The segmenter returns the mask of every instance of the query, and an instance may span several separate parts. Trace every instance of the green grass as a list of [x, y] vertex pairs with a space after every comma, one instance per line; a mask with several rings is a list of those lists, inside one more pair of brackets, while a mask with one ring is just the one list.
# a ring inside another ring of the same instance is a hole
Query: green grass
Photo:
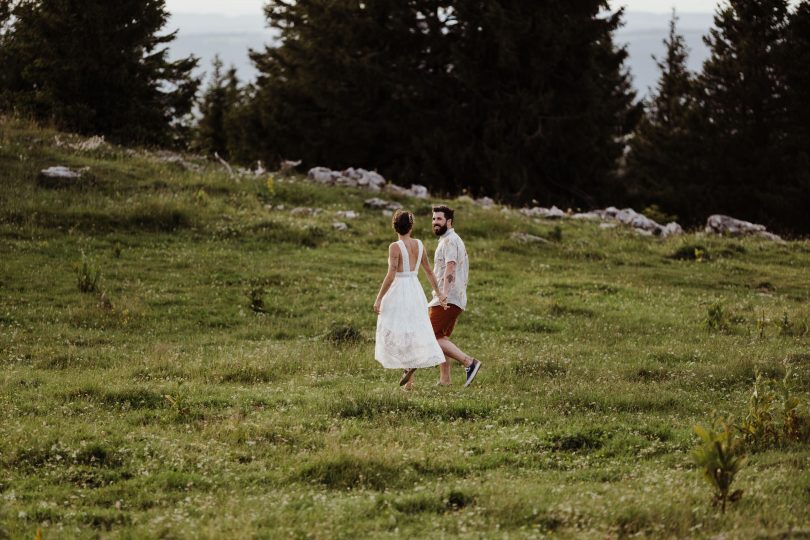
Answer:
[[[721, 516], [688, 454], [697, 441], [691, 426], [709, 423], [716, 412], [743, 415], [757, 370], [780, 378], [786, 361], [793, 365], [798, 393], [806, 401], [810, 392], [809, 243], [716, 238], [694, 233], [667, 241], [642, 237], [624, 229], [601, 230], [591, 223], [533, 221], [514, 211], [482, 210], [464, 198], [447, 201], [457, 209], [457, 228], [471, 255], [469, 307], [458, 323], [453, 341], [485, 363], [473, 387], [462, 389], [463, 371], [454, 366], [452, 388], [435, 388], [436, 371], [417, 372], [413, 393], [398, 390], [399, 373], [383, 370], [373, 359], [375, 319], [371, 306], [386, 269], [386, 245], [394, 239], [387, 217], [363, 207], [366, 191], [315, 186], [302, 179], [277, 179], [271, 199], [261, 198], [262, 179], [230, 179], [216, 164], [190, 157], [202, 170], [193, 173], [146, 152], [110, 147], [82, 153], [53, 142], [76, 140], [13, 118], [0, 120], [0, 538], [32, 538], [40, 527], [45, 538], [402, 537], [792, 537], [810, 534], [810, 447], [805, 441], [754, 453], [736, 479], [745, 496]], [[89, 166], [93, 181], [75, 189], [54, 190], [37, 187], [36, 172], [51, 165]], [[398, 199], [417, 212], [416, 235], [434, 250], [426, 201]], [[81, 292], [77, 283], [83, 256], [101, 275], [95, 292]], [[509, 238], [514, 231], [550, 237], [559, 224], [558, 241], [528, 246]], [[331, 229], [337, 209], [360, 212], [345, 232]], [[319, 215], [295, 218], [289, 211], [298, 205], [322, 208]], [[711, 307], [721, 305], [724, 325], [711, 327]], [[262, 308], [250, 308], [258, 294]]]

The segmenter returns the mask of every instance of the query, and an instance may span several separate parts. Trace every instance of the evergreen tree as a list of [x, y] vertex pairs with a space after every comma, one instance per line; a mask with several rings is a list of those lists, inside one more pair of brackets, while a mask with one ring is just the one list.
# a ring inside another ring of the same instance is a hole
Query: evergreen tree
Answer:
[[268, 21], [281, 32], [282, 46], [270, 46], [262, 53], [252, 52], [251, 56], [260, 72], [256, 85], [253, 110], [261, 130], [251, 138], [256, 147], [254, 157], [274, 160], [303, 155], [309, 163], [328, 164], [333, 167], [360, 165], [370, 167], [387, 165], [396, 162], [396, 154], [404, 148], [410, 135], [408, 126], [419, 120], [411, 115], [407, 104], [412, 97], [412, 85], [419, 83], [419, 73], [415, 68], [424, 49], [422, 25], [416, 4], [428, 5], [437, 3], [427, 0], [369, 0], [363, 3], [352, 0], [271, 0], [265, 8]]
[[450, 178], [456, 182], [449, 186], [453, 191], [466, 188], [517, 203], [533, 201], [588, 207], [612, 198], [618, 189], [611, 177], [624, 147], [623, 137], [632, 129], [639, 112], [623, 63], [628, 53], [613, 43], [612, 34], [620, 24], [621, 13], [606, 13], [607, 4], [600, 1], [539, 3], [529, 0], [460, 0], [454, 3], [455, 24], [448, 28], [453, 53], [449, 61], [453, 86], [442, 108], [448, 111], [444, 120], [436, 123], [436, 133], [421, 139], [429, 142], [424, 162], [431, 163], [430, 148], [442, 149], [442, 169], [437, 169], [434, 184]]
[[12, 25], [0, 38], [0, 103], [3, 107], [21, 109], [42, 120], [52, 120], [60, 127], [88, 134], [103, 133], [115, 141], [162, 144], [178, 142], [186, 133], [187, 121], [200, 80], [189, 75], [198, 62], [194, 57], [169, 62], [166, 45], [174, 39], [176, 32], [163, 35], [156, 34], [166, 25], [168, 17], [163, 0], [123, 0], [116, 2], [101, 0], [38, 0], [11, 5]]
[[620, 23], [621, 13], [609, 14], [603, 0], [591, 0], [574, 4], [560, 0], [539, 3], [529, 0], [370, 0], [361, 3], [350, 0], [271, 0], [266, 8], [269, 21], [281, 31], [282, 44], [252, 56], [260, 72], [252, 105], [259, 130], [250, 138], [261, 143], [256, 158], [302, 157], [308, 165], [321, 164], [337, 167], [356, 165], [377, 168], [387, 175], [421, 181], [434, 189], [455, 192], [465, 189], [518, 202], [541, 198], [558, 203], [587, 204], [617, 188], [609, 180], [623, 147], [623, 138], [634, 125], [638, 111], [623, 63], [627, 53], [613, 44], [612, 33]]
[[688, 51], [683, 36], [677, 32], [677, 17], [673, 9], [668, 36], [663, 42], [666, 48], [665, 56], [661, 60], [655, 59], [660, 75], [656, 88], [645, 101], [645, 114], [639, 123], [631, 140], [627, 161], [626, 179], [630, 203], [642, 207], [654, 204], [691, 222], [703, 217], [695, 212], [702, 188], [700, 184], [699, 163], [700, 148], [692, 131], [696, 121], [694, 77], [687, 68]]
[[223, 65], [220, 57], [216, 55], [212, 63], [213, 71], [207, 88], [200, 102], [200, 110], [201, 116], [197, 125], [194, 144], [196, 149], [207, 154], [217, 154], [225, 159], [229, 159], [231, 143], [229, 143], [228, 130], [229, 117], [233, 114], [239, 99], [239, 84], [235, 67], [231, 66], [226, 73], [222, 72]]
[[810, 40], [810, 1], [804, 0], [797, 7], [790, 17], [786, 40], [787, 48], [784, 56], [787, 87], [787, 98], [789, 113], [789, 130], [790, 136], [789, 145], [792, 153], [810, 156], [810, 97]]
[[784, 52], [785, 33], [788, 16], [788, 0], [729, 0], [725, 6], [718, 9], [714, 20], [715, 26], [704, 40], [711, 50], [711, 56], [705, 63], [699, 80], [700, 110], [704, 119], [696, 133], [707, 152], [704, 176], [707, 180], [704, 203], [715, 212], [730, 213], [742, 218], [776, 225], [789, 202], [784, 197], [791, 189], [787, 186], [783, 147], [786, 117], [785, 84], [782, 56]]
[[787, 31], [786, 48], [784, 59], [787, 89], [786, 96], [788, 112], [787, 135], [785, 149], [790, 170], [789, 177], [794, 181], [789, 185], [791, 192], [787, 193], [785, 198], [792, 202], [786, 206], [788, 210], [782, 217], [794, 230], [804, 233], [810, 233], [810, 179], [810, 97], [810, 30], [810, 1], [803, 0], [790, 17]]

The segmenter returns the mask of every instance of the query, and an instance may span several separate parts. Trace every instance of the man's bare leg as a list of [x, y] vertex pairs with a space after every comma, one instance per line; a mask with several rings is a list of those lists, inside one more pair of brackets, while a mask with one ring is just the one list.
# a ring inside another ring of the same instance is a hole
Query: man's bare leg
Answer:
[[[445, 356], [456, 360], [466, 367], [467, 367], [471, 364], [473, 359], [468, 355], [462, 351], [446, 337], [438, 338], [438, 342]], [[450, 362], [446, 362], [440, 365], [440, 384], [450, 384]]]

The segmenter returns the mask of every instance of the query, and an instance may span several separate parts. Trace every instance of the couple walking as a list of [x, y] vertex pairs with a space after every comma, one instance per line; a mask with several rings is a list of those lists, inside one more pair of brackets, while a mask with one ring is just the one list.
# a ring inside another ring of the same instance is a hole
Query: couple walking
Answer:
[[[481, 362], [469, 356], [452, 343], [449, 338], [460, 314], [466, 307], [466, 290], [469, 268], [466, 250], [463, 242], [453, 229], [454, 211], [446, 206], [434, 206], [432, 217], [433, 233], [440, 238], [434, 260], [435, 275], [425, 255], [422, 241], [412, 238], [414, 216], [410, 212], [399, 210], [393, 215], [392, 224], [399, 240], [390, 244], [388, 251], [388, 270], [374, 305], [374, 310], [378, 315], [376, 334], [375, 358], [386, 368], [404, 369], [400, 384], [410, 390], [416, 369], [440, 365], [439, 385], [450, 385], [450, 367], [444, 356], [455, 359], [465, 367], [466, 375], [465, 388], [473, 381], [481, 366]], [[428, 304], [417, 276], [420, 265], [424, 270], [433, 289], [432, 301]]]

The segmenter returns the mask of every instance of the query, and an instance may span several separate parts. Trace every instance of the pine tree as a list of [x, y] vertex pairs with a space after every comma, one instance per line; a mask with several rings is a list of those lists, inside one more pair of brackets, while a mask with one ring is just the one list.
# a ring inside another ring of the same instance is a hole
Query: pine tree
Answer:
[[622, 13], [608, 14], [604, 0], [592, 0], [574, 5], [560, 0], [539, 4], [532, 0], [370, 0], [360, 3], [350, 0], [272, 0], [267, 7], [268, 18], [281, 32], [282, 44], [252, 56], [260, 72], [256, 87], [254, 116], [260, 119], [260, 131], [252, 138], [264, 145], [257, 153], [272, 158], [300, 156], [310, 165], [323, 164], [332, 167], [359, 165], [381, 169], [384, 174], [423, 182], [436, 191], [498, 195], [505, 200], [525, 202], [541, 198], [551, 202], [587, 205], [617, 189], [610, 177], [623, 150], [623, 137], [632, 129], [638, 113], [628, 75], [623, 65], [627, 52], [613, 43], [612, 33], [620, 23]]
[[0, 38], [0, 96], [0, 106], [24, 110], [39, 119], [54, 121], [59, 127], [87, 134], [94, 133], [104, 134], [116, 141], [155, 144], [177, 143], [187, 133], [187, 121], [199, 83], [191, 74], [197, 63], [194, 57], [169, 62], [167, 46], [177, 33], [157, 35], [168, 19], [163, 0], [123, 0], [116, 2], [101, 0], [40, 0], [35, 2], [20, 2], [12, 6], [13, 24]]
[[201, 115], [196, 128], [194, 145], [196, 149], [207, 154], [216, 154], [228, 160], [230, 154], [230, 149], [232, 145], [229, 141], [228, 132], [229, 117], [233, 115], [239, 99], [239, 83], [235, 67], [231, 66], [226, 73], [222, 72], [223, 64], [218, 55], [212, 62], [213, 72], [199, 105]]
[[787, 48], [784, 57], [786, 75], [789, 116], [790, 147], [793, 152], [810, 156], [810, 94], [810, 1], [804, 0], [797, 7], [790, 17], [787, 33]]
[[793, 230], [804, 233], [810, 233], [810, 169], [810, 93], [810, 1], [803, 0], [790, 16], [787, 30], [786, 49], [783, 57], [785, 69], [787, 89], [786, 94], [788, 113], [788, 120], [785, 150], [789, 164], [789, 176], [793, 181], [785, 198], [792, 202], [786, 206], [787, 211], [782, 216], [782, 220], [790, 225]]
[[684, 38], [677, 31], [677, 15], [673, 9], [668, 36], [663, 42], [666, 48], [665, 57], [656, 60], [660, 75], [655, 90], [645, 101], [645, 113], [638, 125], [629, 146], [625, 179], [628, 186], [629, 202], [642, 208], [654, 204], [669, 212], [674, 212], [690, 224], [702, 218], [699, 206], [701, 188], [698, 157], [700, 152], [692, 130], [696, 121], [694, 76], [687, 68], [688, 51]]
[[437, 3], [427, 0], [369, 0], [363, 3], [352, 0], [303, 0], [296, 2], [272, 0], [265, 7], [268, 21], [281, 32], [282, 46], [270, 46], [263, 52], [252, 52], [251, 56], [260, 72], [256, 85], [254, 100], [254, 113], [261, 130], [251, 138], [256, 147], [254, 157], [272, 160], [303, 155], [309, 163], [328, 164], [333, 167], [356, 165], [374, 167], [396, 163], [396, 154], [408, 144], [409, 127], [418, 121], [408, 108], [414, 84], [419, 82], [415, 67], [423, 50], [423, 32], [417, 30], [424, 21], [413, 5]]
[[785, 165], [783, 147], [786, 117], [784, 70], [782, 66], [788, 10], [788, 0], [729, 0], [725, 6], [718, 9], [714, 21], [715, 26], [704, 40], [711, 50], [711, 56], [705, 63], [699, 80], [700, 110], [704, 119], [696, 133], [707, 150], [705, 202], [717, 212], [734, 214], [738, 217], [777, 225], [786, 204]]

